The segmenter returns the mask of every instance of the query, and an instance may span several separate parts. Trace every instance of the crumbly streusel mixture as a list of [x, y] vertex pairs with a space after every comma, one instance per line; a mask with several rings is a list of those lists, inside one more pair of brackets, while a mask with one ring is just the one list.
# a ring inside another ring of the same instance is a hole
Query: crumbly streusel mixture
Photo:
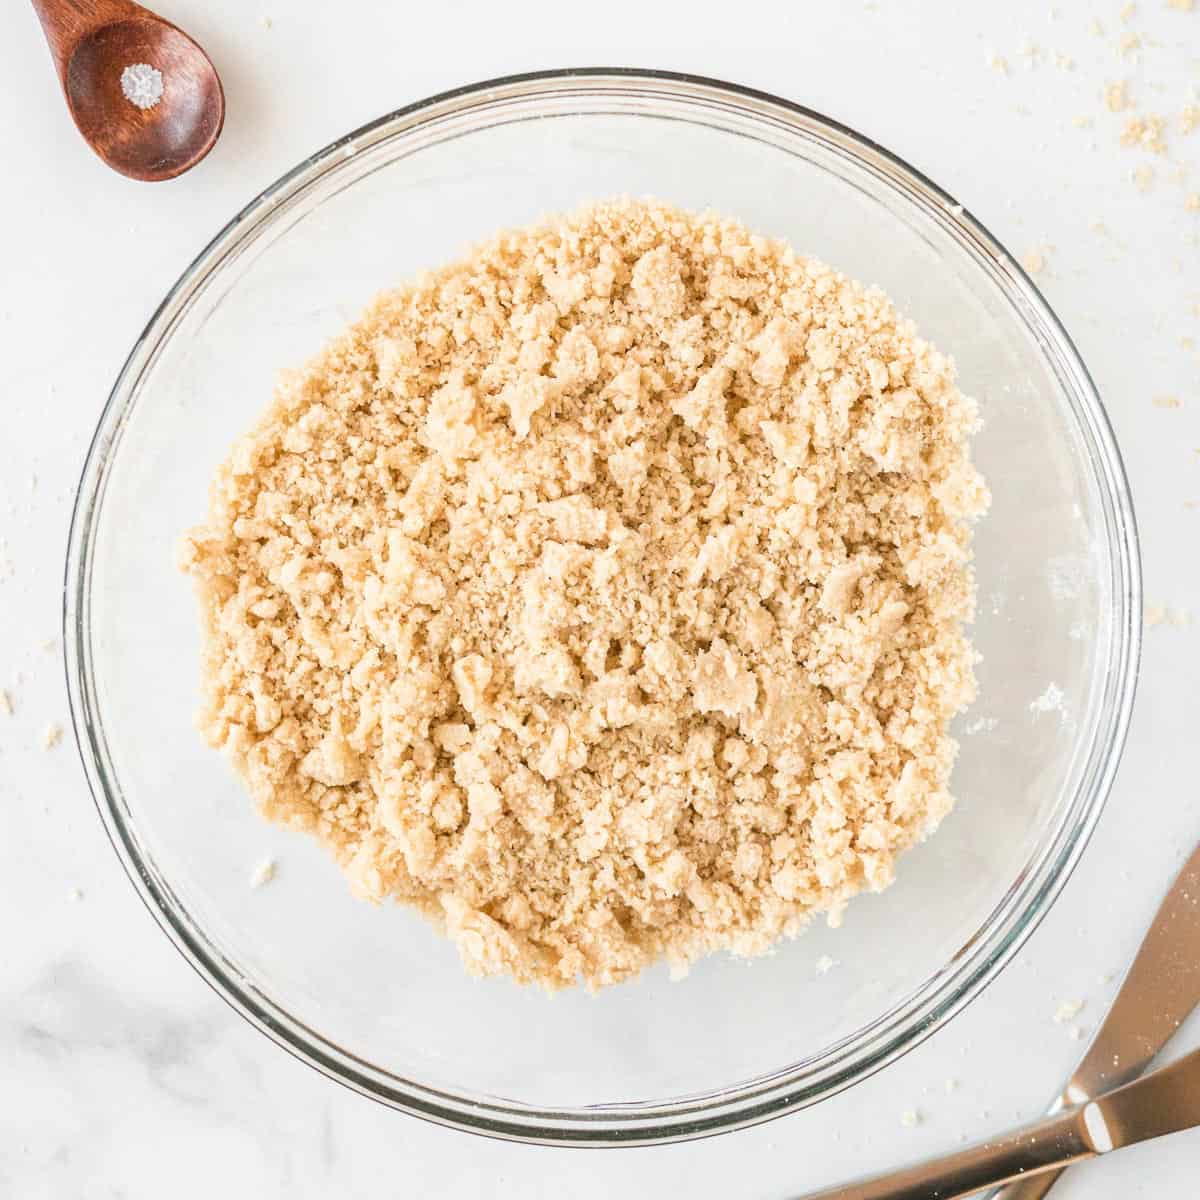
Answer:
[[955, 750], [946, 726], [973, 695], [972, 652], [960, 628], [972, 609], [969, 521], [984, 509], [987, 494], [967, 455], [976, 408], [956, 390], [951, 362], [919, 338], [884, 297], [726, 219], [622, 200], [500, 236], [457, 263], [377, 299], [364, 317], [279, 388], [271, 408], [217, 474], [208, 523], [185, 538], [184, 563], [199, 587], [205, 633], [203, 732], [228, 753], [267, 817], [314, 833], [332, 848], [358, 893], [416, 904], [456, 941], [469, 970], [552, 986], [614, 984], [662, 956], [678, 967], [715, 948], [755, 955], [860, 890], [889, 884], [896, 855], [933, 828], [952, 805], [946, 786]]

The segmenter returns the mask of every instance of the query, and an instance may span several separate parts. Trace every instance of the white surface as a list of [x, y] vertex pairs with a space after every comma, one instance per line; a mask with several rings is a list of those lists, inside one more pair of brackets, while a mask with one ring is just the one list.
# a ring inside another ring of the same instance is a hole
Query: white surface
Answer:
[[[46, 727], [67, 720], [58, 638], [62, 560], [72, 491], [97, 412], [130, 344], [161, 295], [207, 238], [250, 197], [309, 151], [382, 112], [446, 87], [513, 71], [558, 65], [649, 65], [717, 75], [779, 93], [842, 119], [906, 157], [961, 199], [1018, 255], [1039, 248], [1048, 263], [1038, 279], [1080, 346], [1104, 394], [1135, 485], [1150, 602], [1200, 612], [1200, 358], [1179, 339], [1200, 339], [1200, 214], [1185, 210], [1185, 192], [1200, 190], [1200, 132], [1182, 138], [1176, 119], [1200, 76], [1200, 15], [1143, 2], [1123, 27], [1115, 4], [969, 6], [942, 3], [737, 4], [742, 32], [703, 18], [696, 28], [646, 2], [596, 6], [319, 4], [312, 0], [178, 0], [163, 8], [212, 52], [230, 103], [226, 131], [208, 163], [173, 185], [138, 185], [111, 174], [80, 145], [61, 104], [31, 9], [16, 3], [0, 11], [0, 54], [10, 112], [1, 126], [0, 344], [7, 368], [0, 417], [0, 681], [17, 711], [0, 719], [0, 946], [0, 1195], [16, 1197], [269, 1197], [657, 1195], [780, 1197], [947, 1147], [1035, 1114], [1082, 1047], [1053, 1017], [1063, 999], [1087, 999], [1076, 1024], [1093, 1026], [1163, 889], [1200, 830], [1194, 748], [1200, 699], [1200, 625], [1150, 629], [1131, 741], [1106, 816], [1074, 880], [1019, 959], [971, 1009], [896, 1066], [826, 1104], [757, 1129], [700, 1143], [652, 1150], [581, 1152], [506, 1146], [422, 1125], [341, 1090], [286, 1055], [233, 1015], [189, 969], [140, 906], [106, 843], [70, 742], [43, 750]], [[1192, 1196], [1200, 1147], [1195, 1131], [1077, 1169], [1055, 1193], [1065, 1200]], [[1122, 118], [1103, 110], [1101, 86], [1126, 77], [1140, 111], [1172, 115], [1168, 160], [1118, 146]], [[1130, 28], [1143, 36], [1142, 51], [1122, 58], [1116, 38]], [[1157, 171], [1145, 195], [1128, 177], [1143, 162]], [[1008, 58], [1008, 76], [987, 66], [991, 53]], [[1178, 395], [1182, 409], [1154, 407], [1162, 394]], [[1185, 184], [1171, 174], [1194, 163]]]

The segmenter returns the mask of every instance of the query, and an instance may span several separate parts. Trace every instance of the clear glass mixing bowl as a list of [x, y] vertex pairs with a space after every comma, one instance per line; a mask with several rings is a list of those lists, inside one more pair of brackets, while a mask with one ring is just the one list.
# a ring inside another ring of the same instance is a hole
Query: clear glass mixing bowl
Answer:
[[[712, 81], [640, 72], [543, 73], [468, 88], [401, 110], [341, 140], [300, 165], [237, 215], [184, 273], [135, 345], [102, 416], [79, 489], [66, 568], [65, 637], [75, 726], [98, 807], [129, 875], [163, 929], [215, 989], [269, 1036], [333, 1078], [400, 1109], [465, 1129], [536, 1141], [596, 1144], [666, 1141], [729, 1129], [801, 1107], [854, 1083], [918, 1042], [981, 991], [1044, 914], [1084, 847], [1113, 777], [1132, 701], [1140, 634], [1140, 580], [1132, 505], [1116, 447], [1093, 384], [1061, 325], [1007, 253], [956, 201], [886, 151], [831, 121], [778, 99]], [[995, 500], [978, 533], [980, 701], [959, 723], [958, 806], [935, 837], [903, 858], [894, 888], [853, 902], [839, 931], [820, 925], [757, 962], [715, 956], [673, 984], [662, 968], [598, 996], [542, 993], [465, 976], [452, 947], [410, 911], [355, 902], [330, 858], [305, 838], [265, 827], [225, 763], [194, 732], [199, 644], [195, 599], [172, 559], [179, 533], [203, 517], [212, 471], [267, 401], [278, 367], [300, 364], [379, 290], [449, 258], [494, 230], [614, 194], [652, 195], [691, 208], [713, 207], [887, 291], [932, 342], [953, 355], [986, 420], [975, 451]], [[258, 891], [247, 884], [252, 865], [267, 849], [282, 858], [278, 880]], [[822, 975], [813, 964], [827, 954], [838, 966]]]

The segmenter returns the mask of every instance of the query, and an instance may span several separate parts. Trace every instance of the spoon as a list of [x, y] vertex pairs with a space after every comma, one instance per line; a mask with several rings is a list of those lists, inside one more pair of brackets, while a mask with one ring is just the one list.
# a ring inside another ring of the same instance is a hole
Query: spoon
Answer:
[[225, 98], [217, 72], [203, 50], [179, 28], [130, 0], [32, 0], [53, 56], [70, 113], [84, 138], [99, 157], [117, 172], [138, 180], [156, 181], [174, 178], [195, 165], [210, 151], [222, 130]]

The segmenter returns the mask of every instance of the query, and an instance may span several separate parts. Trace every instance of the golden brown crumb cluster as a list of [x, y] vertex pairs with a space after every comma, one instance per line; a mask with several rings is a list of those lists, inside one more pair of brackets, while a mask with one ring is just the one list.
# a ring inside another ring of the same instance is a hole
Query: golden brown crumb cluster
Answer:
[[955, 387], [951, 363], [913, 333], [884, 297], [726, 219], [622, 200], [498, 237], [466, 259], [385, 296], [302, 371], [284, 380], [267, 414], [218, 472], [208, 523], [185, 538], [184, 559], [203, 600], [206, 737], [227, 751], [267, 817], [315, 833], [332, 848], [359, 894], [414, 903], [456, 940], [468, 969], [554, 986], [614, 984], [663, 956], [678, 968], [718, 947], [755, 955], [860, 890], [889, 884], [896, 854], [931, 830], [949, 809], [950, 719], [973, 696], [972, 653], [960, 627], [972, 608], [968, 526], [987, 498], [967, 453], [976, 411]]

